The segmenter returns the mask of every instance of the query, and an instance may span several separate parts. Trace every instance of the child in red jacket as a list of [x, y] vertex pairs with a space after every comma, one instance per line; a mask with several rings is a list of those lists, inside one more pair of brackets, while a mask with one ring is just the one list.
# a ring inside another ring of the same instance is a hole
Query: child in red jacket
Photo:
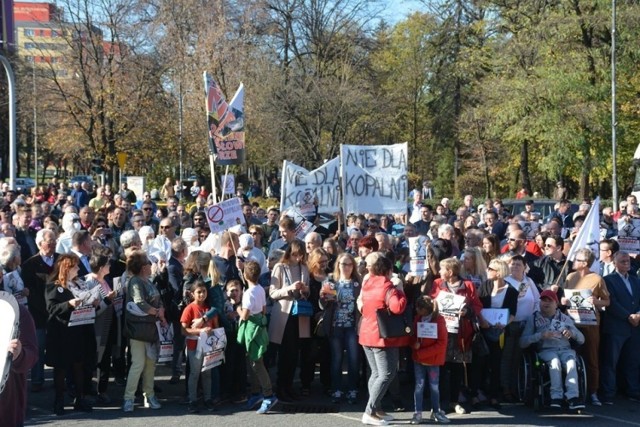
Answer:
[[425, 379], [428, 375], [432, 408], [429, 420], [440, 423], [449, 423], [450, 421], [440, 409], [439, 382], [439, 376], [440, 366], [444, 365], [447, 346], [448, 335], [444, 318], [439, 315], [436, 302], [430, 297], [425, 295], [418, 298], [415, 304], [417, 315], [415, 319], [415, 330], [417, 334], [414, 338], [412, 346], [413, 352], [415, 382], [414, 397], [415, 409], [411, 424], [422, 424], [422, 410]]

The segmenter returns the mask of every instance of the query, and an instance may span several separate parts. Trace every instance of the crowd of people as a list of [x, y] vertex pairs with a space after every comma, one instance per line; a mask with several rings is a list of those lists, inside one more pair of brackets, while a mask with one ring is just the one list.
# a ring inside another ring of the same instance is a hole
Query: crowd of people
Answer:
[[[550, 407], [580, 409], [587, 405], [613, 404], [619, 387], [629, 399], [640, 402], [640, 359], [633, 357], [640, 348], [640, 284], [635, 257], [620, 249], [615, 237], [617, 218], [637, 215], [638, 201], [630, 195], [622, 213], [606, 208], [600, 214], [603, 239], [596, 254], [589, 248], [578, 248], [572, 261], [566, 257], [591, 206], [586, 200], [575, 215], [568, 214], [569, 201], [559, 200], [556, 213], [539, 219], [531, 201], [522, 212], [507, 212], [499, 200], [487, 200], [477, 207], [469, 194], [455, 211], [446, 198], [434, 207], [415, 191], [410, 211], [397, 215], [349, 214], [298, 238], [295, 221], [274, 208], [243, 203], [245, 225], [211, 235], [205, 212], [208, 200], [198, 194], [190, 211], [166, 188], [166, 207], [160, 207], [146, 191], [139, 200], [124, 184], [119, 194], [99, 186], [94, 196], [80, 195], [81, 183], [68, 192], [56, 181], [37, 196], [22, 197], [6, 190], [0, 211], [0, 259], [3, 289], [12, 293], [33, 319], [35, 342], [29, 388], [33, 394], [43, 390], [45, 365], [53, 368], [52, 410], [59, 416], [68, 411], [67, 393], [73, 396], [73, 410], [91, 411], [93, 406], [123, 399], [123, 412], [134, 412], [139, 391], [145, 408], [161, 409], [154, 377], [161, 349], [158, 328], [173, 328], [170, 384], [183, 383], [188, 412], [215, 411], [224, 401], [267, 413], [279, 402], [292, 402], [309, 397], [315, 381], [334, 403], [366, 403], [361, 423], [386, 426], [394, 417], [382, 408], [385, 395], [395, 411], [405, 409], [398, 373], [414, 377], [413, 425], [427, 420], [448, 424], [450, 416], [516, 401], [518, 394], [516, 379], [522, 353], [529, 346], [550, 366]], [[222, 328], [228, 340], [223, 364], [202, 370], [209, 362], [199, 343]], [[410, 313], [414, 322], [411, 334], [389, 337], [380, 325], [380, 310], [393, 314]], [[571, 304], [569, 290], [587, 290], [585, 301], [594, 307], [595, 321], [584, 325], [566, 311]], [[424, 273], [413, 272], [409, 239], [425, 235], [428, 242]], [[576, 353], [585, 360], [588, 394], [579, 395], [576, 368]], [[25, 387], [16, 394], [0, 395], [1, 406], [25, 404]], [[462, 301], [456, 313], [444, 312], [443, 299]], [[486, 309], [505, 309], [504, 320], [492, 322]], [[425, 381], [430, 399], [429, 414], [423, 416]], [[541, 221], [534, 236], [524, 224]], [[624, 384], [617, 384], [617, 369], [624, 369]], [[18, 410], [14, 425], [24, 422]]]

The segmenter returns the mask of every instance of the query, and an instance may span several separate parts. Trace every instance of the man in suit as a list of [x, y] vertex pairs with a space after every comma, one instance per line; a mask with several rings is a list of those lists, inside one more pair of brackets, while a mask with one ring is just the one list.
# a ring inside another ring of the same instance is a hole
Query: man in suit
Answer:
[[91, 270], [89, 263], [89, 258], [91, 254], [91, 238], [89, 232], [85, 230], [79, 230], [72, 237], [72, 245], [71, 252], [78, 256], [80, 259], [78, 275], [79, 278], [84, 278]]
[[18, 221], [16, 229], [16, 239], [20, 247], [20, 254], [23, 262], [30, 258], [38, 252], [38, 248], [35, 239], [35, 233], [29, 226], [32, 220], [32, 214], [30, 209], [22, 208], [18, 213]]
[[640, 280], [635, 276], [629, 274], [630, 264], [630, 257], [627, 252], [621, 251], [615, 254], [614, 261], [616, 272], [605, 277], [605, 281], [610, 295], [611, 303], [606, 312], [606, 316], [603, 320], [602, 352], [603, 356], [601, 363], [601, 399], [604, 404], [612, 405], [616, 391], [616, 374], [619, 360], [623, 365], [626, 382], [627, 395], [630, 400], [640, 403], [640, 360], [637, 356], [640, 352]]
[[48, 229], [41, 229], [36, 235], [35, 239], [39, 252], [24, 262], [21, 269], [21, 276], [25, 286], [29, 289], [28, 308], [34, 320], [39, 352], [38, 361], [31, 371], [31, 385], [33, 393], [42, 390], [44, 380], [44, 361], [46, 338], [46, 324], [48, 317], [45, 299], [45, 288], [53, 269], [54, 264], [58, 256], [55, 252], [56, 242], [56, 236], [54, 232]]

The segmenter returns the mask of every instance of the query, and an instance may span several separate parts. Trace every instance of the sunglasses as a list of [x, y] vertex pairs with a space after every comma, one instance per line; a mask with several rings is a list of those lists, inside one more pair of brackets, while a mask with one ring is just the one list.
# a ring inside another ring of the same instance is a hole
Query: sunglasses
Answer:
[[161, 229], [169, 229], [173, 227], [173, 226], [170, 225], [166, 226], [161, 225], [160, 228]]

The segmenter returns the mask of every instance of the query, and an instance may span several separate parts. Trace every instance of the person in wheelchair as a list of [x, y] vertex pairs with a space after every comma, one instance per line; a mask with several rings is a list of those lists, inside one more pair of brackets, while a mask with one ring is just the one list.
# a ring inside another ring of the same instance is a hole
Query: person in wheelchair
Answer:
[[551, 408], [558, 408], [562, 407], [563, 397], [562, 368], [566, 370], [565, 384], [566, 390], [564, 394], [569, 405], [569, 409], [581, 409], [585, 407], [581, 399], [579, 391], [578, 374], [576, 364], [576, 353], [571, 347], [571, 341], [579, 345], [584, 343], [584, 336], [577, 328], [570, 317], [562, 313], [558, 308], [559, 302], [556, 292], [547, 289], [540, 294], [540, 311], [534, 312], [532, 316], [527, 319], [520, 341], [521, 348], [526, 348], [536, 343], [536, 350], [539, 358], [547, 363], [549, 369]]

